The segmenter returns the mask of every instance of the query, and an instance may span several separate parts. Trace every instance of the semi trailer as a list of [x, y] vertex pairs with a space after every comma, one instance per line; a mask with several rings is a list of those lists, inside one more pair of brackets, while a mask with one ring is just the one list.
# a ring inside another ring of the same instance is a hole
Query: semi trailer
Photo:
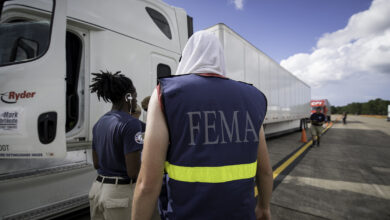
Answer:
[[[0, 2], [0, 188], [0, 219], [32, 219], [53, 218], [80, 209], [88, 207], [88, 192], [97, 172], [93, 169], [91, 152], [92, 128], [96, 121], [106, 112], [110, 110], [110, 104], [99, 101], [89, 90], [92, 78], [90, 73], [108, 70], [113, 72], [120, 71], [132, 79], [137, 90], [139, 100], [151, 95], [159, 77], [169, 76], [175, 72], [183, 49], [193, 30], [192, 19], [183, 9], [171, 6], [159, 0], [119, 0], [114, 3], [102, 0], [9, 0]], [[292, 75], [225, 25], [220, 24], [211, 29], [221, 40], [228, 39], [234, 48], [224, 43], [228, 77], [253, 84], [264, 92], [268, 99], [268, 113], [265, 122], [265, 130], [268, 135], [299, 129], [302, 125], [302, 119], [306, 117], [302, 110], [308, 107], [310, 99], [310, 87]], [[145, 111], [140, 118], [145, 119]], [[218, 30], [223, 27], [225, 32]]]
[[306, 126], [305, 120], [310, 116], [308, 110], [310, 107], [311, 87], [285, 69], [259, 49], [254, 46], [225, 24], [219, 23], [207, 29], [215, 34], [220, 41], [224, 49], [227, 77], [254, 85], [264, 93], [268, 102], [267, 113], [264, 122], [264, 128], [266, 136], [273, 136], [292, 131], [301, 129]]

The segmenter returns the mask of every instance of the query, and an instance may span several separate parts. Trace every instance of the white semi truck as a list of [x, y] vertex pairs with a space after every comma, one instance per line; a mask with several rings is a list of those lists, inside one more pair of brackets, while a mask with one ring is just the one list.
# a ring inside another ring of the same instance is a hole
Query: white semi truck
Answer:
[[[114, 2], [103, 0], [14, 0], [0, 2], [0, 172], [0, 219], [32, 219], [51, 218], [83, 208], [88, 207], [88, 192], [91, 184], [97, 175], [91, 164], [91, 129], [100, 116], [110, 110], [110, 105], [100, 101], [90, 93], [91, 73], [102, 70], [119, 71], [131, 78], [136, 86], [139, 100], [151, 94], [156, 85], [158, 77], [170, 75], [176, 71], [181, 53], [192, 31], [192, 20], [183, 9], [170, 6], [159, 0], [118, 0]], [[219, 37], [239, 46], [233, 48], [225, 44], [227, 69], [231, 78], [252, 83], [263, 91], [268, 99], [268, 114], [265, 122], [267, 135], [301, 127], [299, 123], [309, 108], [310, 96], [310, 88], [297, 79], [246, 41], [223, 25], [219, 25], [213, 30]], [[222, 32], [219, 28], [225, 28], [231, 35]], [[238, 54], [236, 48], [243, 53]]]
[[97, 0], [46, 0], [22, 1], [1, 1], [0, 48], [0, 146], [0, 219], [35, 219], [53, 217], [75, 209], [87, 207], [89, 202], [87, 197], [90, 186], [96, 176], [96, 172], [91, 165], [91, 130], [97, 119], [111, 108], [110, 104], [99, 102], [95, 95], [90, 93], [91, 72], [99, 72], [100, 70], [119, 71], [131, 78], [136, 86], [139, 100], [151, 94], [157, 83], [157, 77], [169, 75], [175, 71], [182, 50], [192, 31], [192, 20], [183, 9], [172, 7], [159, 0], [119, 0], [115, 1]]

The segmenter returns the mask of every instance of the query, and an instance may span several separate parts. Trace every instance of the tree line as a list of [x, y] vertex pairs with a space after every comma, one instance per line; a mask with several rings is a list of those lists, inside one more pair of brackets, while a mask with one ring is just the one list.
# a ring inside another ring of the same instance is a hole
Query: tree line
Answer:
[[359, 114], [368, 115], [387, 115], [388, 113], [388, 105], [390, 105], [390, 100], [383, 100], [379, 98], [378, 99], [367, 101], [369, 102], [361, 103], [354, 102], [344, 106], [331, 106], [331, 110], [332, 114], [343, 114], [341, 113], [346, 112], [349, 114], [356, 114], [361, 115]]

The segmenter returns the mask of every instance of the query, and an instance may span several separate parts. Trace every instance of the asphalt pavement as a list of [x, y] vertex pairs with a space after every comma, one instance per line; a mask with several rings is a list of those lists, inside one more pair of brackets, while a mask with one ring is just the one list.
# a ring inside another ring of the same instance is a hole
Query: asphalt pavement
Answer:
[[[323, 135], [320, 147], [312, 147], [304, 157], [284, 179], [280, 185], [274, 190], [271, 205], [272, 219], [390, 219], [390, 123], [384, 119], [372, 118], [360, 116], [348, 116], [346, 125], [339, 122], [334, 123], [327, 133]], [[272, 164], [277, 163], [280, 158], [291, 150], [293, 143], [297, 146], [301, 135], [296, 133], [268, 141], [268, 145]]]
[[[320, 147], [310, 147], [304, 155], [293, 162], [294, 165], [289, 173], [283, 173], [284, 177], [274, 190], [271, 202], [271, 214], [273, 220], [284, 219], [288, 220], [323, 219], [390, 219], [390, 123], [383, 119], [360, 116], [348, 116], [346, 125], [340, 122], [334, 122], [332, 127], [322, 136]], [[302, 145], [300, 131], [267, 140], [271, 163], [274, 167], [288, 155]], [[72, 219], [89, 219], [89, 213], [85, 213]], [[307, 133], [308, 139], [312, 138], [308, 128]], [[334, 120], [338, 116], [332, 116]]]

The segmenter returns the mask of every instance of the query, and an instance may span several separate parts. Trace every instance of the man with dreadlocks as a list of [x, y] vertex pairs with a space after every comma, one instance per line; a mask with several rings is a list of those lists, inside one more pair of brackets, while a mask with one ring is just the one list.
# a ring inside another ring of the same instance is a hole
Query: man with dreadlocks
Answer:
[[143, 146], [142, 129], [139, 121], [130, 115], [136, 108], [136, 90], [131, 80], [119, 72], [113, 73], [100, 71], [102, 73], [92, 73], [95, 77], [91, 86], [91, 92], [97, 94], [98, 99], [102, 98], [106, 102], [112, 102], [112, 109], [100, 118], [93, 128], [93, 139], [92, 143], [94, 168], [97, 169], [98, 177], [92, 186], [89, 194], [91, 219], [130, 219], [131, 215], [131, 208], [133, 193], [137, 176], [140, 168], [140, 152]]

